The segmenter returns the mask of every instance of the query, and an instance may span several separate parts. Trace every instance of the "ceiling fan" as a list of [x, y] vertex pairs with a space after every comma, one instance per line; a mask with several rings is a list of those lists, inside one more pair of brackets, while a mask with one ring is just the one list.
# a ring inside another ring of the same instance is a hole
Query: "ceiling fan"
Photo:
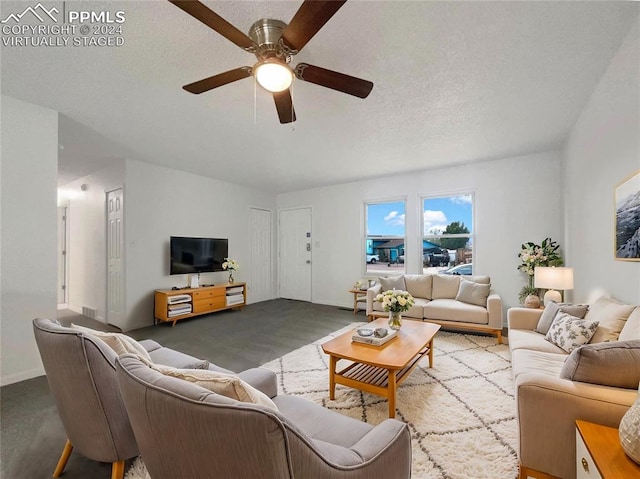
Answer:
[[255, 55], [259, 61], [252, 67], [244, 66], [197, 81], [182, 87], [188, 92], [199, 94], [253, 75], [262, 87], [272, 92], [280, 123], [290, 123], [296, 120], [290, 89], [293, 78], [313, 83], [361, 98], [366, 98], [374, 87], [372, 82], [327, 69], [300, 62], [293, 70], [289, 65], [290, 61], [329, 20], [342, 6], [347, 0], [305, 0], [288, 25], [280, 20], [270, 19], [262, 19], [255, 22], [246, 35], [199, 1], [187, 0], [168, 0], [173, 4], [214, 30], [244, 50]]

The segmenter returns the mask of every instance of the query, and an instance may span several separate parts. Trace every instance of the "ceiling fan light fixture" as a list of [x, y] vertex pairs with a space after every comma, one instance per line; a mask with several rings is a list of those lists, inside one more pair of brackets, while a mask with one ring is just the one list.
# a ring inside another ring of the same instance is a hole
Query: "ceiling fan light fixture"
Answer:
[[270, 58], [260, 62], [254, 66], [253, 70], [256, 80], [262, 87], [271, 92], [280, 92], [289, 88], [293, 80], [294, 74], [290, 67], [277, 59]]

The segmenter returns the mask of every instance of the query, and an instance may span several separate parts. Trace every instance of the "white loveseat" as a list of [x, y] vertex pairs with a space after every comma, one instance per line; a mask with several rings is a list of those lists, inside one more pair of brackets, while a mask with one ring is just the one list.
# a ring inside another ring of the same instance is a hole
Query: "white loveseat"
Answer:
[[366, 313], [369, 319], [386, 314], [380, 303], [375, 301], [375, 296], [383, 291], [395, 289], [408, 291], [415, 299], [415, 305], [407, 312], [401, 313], [403, 317], [418, 319], [435, 323], [447, 328], [484, 332], [495, 335], [499, 345], [502, 341], [503, 315], [503, 304], [500, 296], [490, 290], [491, 285], [489, 276], [467, 276], [436, 274], [415, 275], [405, 274], [397, 276], [379, 278], [377, 284], [367, 290], [367, 300]]

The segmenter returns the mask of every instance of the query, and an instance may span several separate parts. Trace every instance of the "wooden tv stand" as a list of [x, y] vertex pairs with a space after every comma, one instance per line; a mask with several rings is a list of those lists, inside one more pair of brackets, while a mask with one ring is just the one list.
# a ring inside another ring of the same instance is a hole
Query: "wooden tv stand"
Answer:
[[237, 308], [242, 309], [246, 304], [246, 283], [241, 282], [237, 283], [227, 283], [211, 286], [204, 286], [197, 288], [192, 288], [161, 290], [156, 290], [154, 296], [154, 320], [165, 322], [172, 322], [174, 327], [178, 320], [224, 310]]

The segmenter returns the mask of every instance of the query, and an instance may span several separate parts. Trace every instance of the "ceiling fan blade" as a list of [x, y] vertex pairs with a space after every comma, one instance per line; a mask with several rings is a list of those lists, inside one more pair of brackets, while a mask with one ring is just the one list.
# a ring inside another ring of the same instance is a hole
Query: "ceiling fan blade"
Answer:
[[251, 50], [256, 47], [255, 43], [246, 35], [224, 19], [211, 10], [199, 1], [187, 0], [168, 0], [173, 4], [211, 28], [238, 46], [246, 50]]
[[342, 6], [347, 0], [305, 0], [285, 29], [282, 35], [283, 42], [290, 48], [299, 52], [308, 42], [329, 20]]
[[199, 94], [235, 81], [249, 77], [252, 73], [252, 67], [241, 67], [236, 69], [212, 76], [196, 82], [183, 86], [183, 89], [191, 93]]
[[296, 77], [301, 80], [309, 82], [345, 93], [361, 98], [366, 98], [370, 93], [374, 85], [372, 82], [344, 74], [304, 63], [301, 63], [296, 66], [295, 71]]
[[289, 89], [279, 92], [274, 92], [273, 96], [281, 125], [282, 124], [291, 123], [295, 121], [296, 117], [295, 112], [293, 106], [291, 94]]

